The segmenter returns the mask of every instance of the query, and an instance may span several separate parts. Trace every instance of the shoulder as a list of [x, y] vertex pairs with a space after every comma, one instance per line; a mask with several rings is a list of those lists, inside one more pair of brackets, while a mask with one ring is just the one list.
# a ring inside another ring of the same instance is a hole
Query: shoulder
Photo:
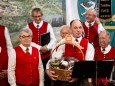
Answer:
[[0, 29], [5, 29], [5, 26], [1, 25], [0, 24]]
[[37, 51], [39, 50], [37, 48], [32, 46], [32, 50]]

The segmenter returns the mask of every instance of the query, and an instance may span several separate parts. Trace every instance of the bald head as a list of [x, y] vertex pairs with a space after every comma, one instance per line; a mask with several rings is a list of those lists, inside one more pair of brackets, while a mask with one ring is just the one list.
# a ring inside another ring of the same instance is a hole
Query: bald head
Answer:
[[69, 26], [65, 25], [64, 25], [60, 27], [60, 34], [62, 38], [65, 38], [66, 35], [71, 33], [70, 28]]
[[109, 32], [105, 31], [101, 31], [103, 32], [100, 32], [99, 37], [99, 43], [102, 48], [105, 48], [109, 45], [110, 41], [110, 36]]
[[82, 36], [83, 28], [82, 23], [78, 20], [72, 20], [70, 24], [71, 32], [72, 30], [72, 35], [76, 38], [78, 38]]

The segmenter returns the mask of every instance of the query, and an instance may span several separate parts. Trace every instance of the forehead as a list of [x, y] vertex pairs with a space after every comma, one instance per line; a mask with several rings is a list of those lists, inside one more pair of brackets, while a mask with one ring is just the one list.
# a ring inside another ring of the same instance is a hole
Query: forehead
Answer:
[[61, 29], [61, 32], [69, 32], [70, 30], [70, 28], [65, 28]]
[[85, 13], [88, 14], [94, 14], [94, 10], [89, 10]]
[[82, 25], [80, 21], [73, 21], [72, 26], [74, 26], [81, 27]]
[[22, 30], [21, 35], [30, 35], [28, 32], [23, 31]]
[[39, 11], [34, 11], [33, 10], [32, 15], [41, 15], [41, 12]]
[[103, 33], [100, 33], [99, 37], [107, 37], [107, 33], [105, 32], [101, 32]]

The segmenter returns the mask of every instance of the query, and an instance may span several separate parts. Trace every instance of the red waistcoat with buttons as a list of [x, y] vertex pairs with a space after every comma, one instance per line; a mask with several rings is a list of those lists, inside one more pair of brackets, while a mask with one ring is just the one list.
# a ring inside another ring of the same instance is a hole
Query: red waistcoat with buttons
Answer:
[[8, 64], [8, 58], [7, 47], [5, 35], [4, 32], [5, 34], [5, 27], [0, 25], [0, 45], [1, 49], [0, 56], [0, 71], [3, 70], [7, 70]]
[[30, 85], [30, 84], [34, 85], [38, 85], [39, 83], [39, 72], [38, 68], [39, 62], [39, 57], [38, 59], [39, 54], [38, 51], [39, 53], [38, 49], [37, 49], [33, 47], [32, 48], [32, 54], [30, 55], [26, 54], [21, 48], [22, 47], [19, 46], [15, 47], [16, 55], [16, 69], [15, 70], [16, 82], [20, 84], [26, 85]]
[[98, 32], [98, 24], [94, 23], [91, 27], [88, 28], [85, 24], [84, 22], [83, 25], [83, 26], [85, 34], [85, 38], [87, 38], [87, 39], [92, 41], [94, 45], [94, 47], [99, 47], [99, 43]]
[[99, 60], [106, 60], [115, 59], [115, 48], [111, 48], [111, 49], [107, 54], [103, 54], [101, 51], [101, 48], [99, 46], [97, 49], [96, 47], [95, 57], [95, 61], [96, 59]]
[[[112, 59], [115, 59], [115, 48], [111, 48], [111, 50], [107, 54], [104, 54], [101, 52], [101, 48], [99, 47], [97, 47], [95, 52], [95, 58], [94, 58], [95, 60], [112, 60]], [[108, 86], [108, 81], [110, 80], [105, 78], [99, 78], [97, 79], [97, 85], [99, 85], [104, 82], [103, 81], [107, 81], [107, 84], [105, 86]], [[115, 65], [115, 64], [114, 65]], [[108, 81], [107, 81], [108, 80]]]
[[74, 46], [70, 44], [65, 44], [65, 51], [64, 56], [68, 56], [73, 57], [78, 60], [83, 61], [84, 61], [87, 49], [88, 45], [88, 40], [84, 38], [83, 37], [80, 43], [80, 45], [85, 49], [82, 49], [84, 56], [84, 58], [80, 50]]
[[[29, 28], [32, 30], [33, 34], [32, 42], [34, 42], [39, 45], [40, 45], [40, 40], [41, 42], [40, 38], [40, 35], [46, 33], [47, 33], [47, 29], [48, 23], [47, 22], [43, 22], [43, 23], [42, 27], [38, 29], [34, 26], [33, 22], [32, 22], [28, 24]], [[43, 59], [46, 58], [50, 56], [50, 52], [48, 52], [46, 53], [41, 55], [42, 60]]]

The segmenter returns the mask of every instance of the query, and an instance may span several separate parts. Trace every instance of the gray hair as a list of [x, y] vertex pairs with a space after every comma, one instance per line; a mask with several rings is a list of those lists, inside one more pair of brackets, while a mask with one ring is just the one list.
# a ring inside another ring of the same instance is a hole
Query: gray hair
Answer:
[[22, 28], [22, 30], [20, 32], [19, 36], [21, 36], [22, 32], [25, 32], [31, 35], [32, 37], [33, 34], [31, 30], [32, 29], [30, 29], [26, 27], [27, 28]]
[[108, 31], [104, 30], [102, 31], [101, 31], [99, 35], [103, 33], [107, 33], [105, 34], [110, 37], [110, 33]]
[[71, 28], [67, 25], [63, 25], [60, 27], [60, 31], [62, 31], [63, 28], [68, 28], [69, 29]]
[[95, 17], [96, 16], [97, 18], [97, 11], [93, 8], [91, 8], [87, 10], [86, 13], [90, 10], [93, 11]]
[[39, 8], [33, 8], [32, 10], [32, 14], [34, 12], [40, 12], [43, 17], [43, 13], [41, 9]]

